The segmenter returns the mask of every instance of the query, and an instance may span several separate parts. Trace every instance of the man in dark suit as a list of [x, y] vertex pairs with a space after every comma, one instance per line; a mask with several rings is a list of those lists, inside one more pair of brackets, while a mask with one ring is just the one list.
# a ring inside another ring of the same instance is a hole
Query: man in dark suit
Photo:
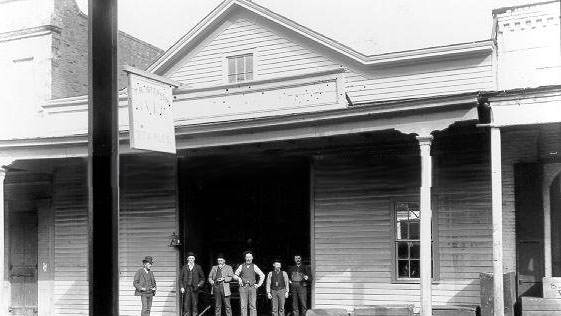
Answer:
[[140, 296], [142, 305], [141, 316], [149, 316], [152, 304], [152, 299], [155, 294], [156, 290], [156, 283], [151, 267], [153, 263], [153, 258], [147, 255], [142, 261], [143, 267], [138, 270], [135, 274], [133, 284], [135, 288], [135, 296]]
[[310, 267], [302, 264], [302, 258], [299, 254], [295, 254], [294, 259], [295, 265], [289, 268], [288, 273], [291, 285], [290, 289], [292, 301], [293, 313], [294, 316], [302, 315], [302, 316], [306, 315], [307, 307], [307, 289], [312, 280], [312, 275]]
[[198, 299], [199, 291], [205, 283], [205, 278], [204, 273], [199, 264], [195, 264], [195, 255], [191, 252], [187, 252], [187, 263], [182, 268], [180, 280], [181, 291], [184, 295], [184, 316], [198, 315]]

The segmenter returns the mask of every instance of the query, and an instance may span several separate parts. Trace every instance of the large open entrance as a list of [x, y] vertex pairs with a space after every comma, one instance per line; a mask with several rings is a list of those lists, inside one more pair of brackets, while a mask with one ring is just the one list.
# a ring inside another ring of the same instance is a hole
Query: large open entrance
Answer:
[[[228, 263], [235, 269], [242, 261], [242, 253], [246, 250], [252, 250], [254, 254], [254, 262], [266, 273], [271, 270], [272, 260], [280, 257], [284, 268], [292, 264], [292, 256], [298, 252], [309, 265], [310, 253], [310, 178], [309, 160], [304, 157], [266, 157], [262, 155], [237, 155], [231, 156], [189, 158], [180, 160], [180, 178], [179, 183], [180, 209], [183, 224], [184, 250], [197, 253], [198, 261], [208, 275], [211, 266], [215, 264], [215, 256], [219, 253], [224, 253]], [[269, 312], [264, 285], [258, 292], [258, 310], [260, 314]], [[237, 287], [233, 287], [232, 306], [235, 312], [239, 307], [237, 299]]]

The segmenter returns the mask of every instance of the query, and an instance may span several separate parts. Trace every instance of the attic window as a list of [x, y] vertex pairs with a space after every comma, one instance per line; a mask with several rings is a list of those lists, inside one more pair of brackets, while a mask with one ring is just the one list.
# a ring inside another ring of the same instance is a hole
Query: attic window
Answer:
[[253, 54], [248, 54], [233, 56], [227, 58], [228, 62], [228, 82], [233, 83], [252, 80], [253, 78]]

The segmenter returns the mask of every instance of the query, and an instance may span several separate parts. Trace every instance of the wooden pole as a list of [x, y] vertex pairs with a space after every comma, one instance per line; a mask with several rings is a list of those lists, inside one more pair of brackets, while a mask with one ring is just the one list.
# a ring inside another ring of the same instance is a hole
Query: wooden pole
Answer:
[[552, 261], [551, 230], [551, 215], [550, 192], [550, 186], [546, 183], [544, 184], [546, 185], [543, 189], [543, 193], [544, 231], [544, 277], [552, 277]]
[[6, 174], [6, 169], [0, 165], [0, 315], [8, 314], [7, 299], [8, 292], [5, 280], [5, 257], [5, 221], [4, 223], [5, 215], [4, 186], [4, 182]]
[[117, 316], [119, 309], [118, 301], [119, 280], [118, 253], [119, 186], [118, 120], [117, 61], [117, 0], [89, 0], [89, 148], [88, 171], [89, 215], [89, 261], [89, 315], [94, 316]]
[[493, 232], [492, 236], [493, 240], [493, 296], [494, 316], [504, 316], [504, 299], [503, 276], [503, 258], [502, 209], [502, 177], [501, 138], [500, 129], [497, 127], [491, 127], [490, 131], [491, 143], [491, 171], [492, 193], [492, 220]]
[[432, 136], [427, 136], [423, 137], [417, 137], [419, 143], [421, 159], [421, 176], [420, 199], [420, 272], [421, 297], [421, 316], [432, 316], [432, 219], [431, 198], [432, 176], [432, 165], [431, 150]]

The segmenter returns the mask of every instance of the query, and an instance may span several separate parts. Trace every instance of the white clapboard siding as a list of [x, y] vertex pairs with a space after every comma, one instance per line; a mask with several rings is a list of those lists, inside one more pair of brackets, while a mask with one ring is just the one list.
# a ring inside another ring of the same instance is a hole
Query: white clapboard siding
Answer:
[[493, 75], [490, 56], [488, 57], [476, 57], [459, 60], [440, 60], [423, 63], [415, 63], [398, 67], [375, 69], [368, 71], [352, 71], [346, 75], [347, 91], [353, 102], [379, 101], [403, 98], [415, 98], [493, 89]]
[[254, 80], [267, 79], [307, 73], [331, 69], [342, 66], [348, 68], [346, 75], [346, 90], [354, 103], [406, 98], [425, 97], [437, 95], [452, 94], [492, 89], [494, 85], [491, 56], [475, 56], [452, 59], [448, 58], [441, 58], [428, 61], [382, 67], [358, 66], [332, 52], [327, 48], [316, 45], [303, 37], [295, 35], [270, 22], [246, 12], [240, 12], [230, 16], [224, 23], [213, 31], [169, 71], [166, 75], [176, 80], [183, 82], [192, 88], [220, 85], [227, 83], [227, 74], [226, 57], [250, 52], [254, 54]]
[[298, 44], [268, 26], [250, 14], [235, 14], [205, 42], [182, 61], [167, 75], [174, 79], [185, 83], [192, 87], [209, 86], [227, 83], [226, 70], [226, 57], [250, 52], [254, 53], [254, 79], [258, 80], [313, 72], [331, 69], [339, 66], [329, 59]]
[[[153, 315], [177, 315], [175, 290], [177, 263], [176, 250], [169, 247], [169, 235], [176, 230], [175, 177], [175, 159], [158, 155], [138, 155], [136, 156], [121, 156], [121, 183], [119, 259], [120, 263], [120, 315], [138, 315], [140, 311], [140, 299], [134, 296], [133, 279], [134, 273], [141, 265], [141, 260], [147, 255], [153, 256], [155, 260], [154, 270], [158, 286], [158, 292], [153, 304]], [[85, 159], [77, 162], [67, 163], [55, 169], [53, 197], [53, 205], [55, 212], [55, 278], [54, 301], [56, 315], [88, 315], [87, 250], [87, 172]]]
[[[410, 154], [410, 159], [401, 156], [390, 159], [368, 159], [325, 155], [314, 162], [314, 249], [316, 273], [314, 295], [316, 307], [343, 307], [350, 308], [363, 305], [419, 303], [419, 284], [392, 284], [392, 235], [391, 222], [392, 200], [418, 201], [418, 190], [420, 171], [415, 142], [411, 142], [407, 147], [393, 150], [397, 153]], [[489, 182], [487, 149], [484, 135], [472, 134], [457, 136], [452, 134], [436, 137], [433, 149], [435, 182], [433, 197], [434, 220], [438, 222], [437, 237], [440, 280], [433, 285], [433, 299], [435, 303], [480, 304], [479, 273], [492, 271]], [[469, 146], [454, 146], [454, 137], [468, 139]], [[378, 150], [377, 155], [385, 155]]]
[[132, 285], [135, 272], [141, 267], [141, 260], [148, 255], [154, 257], [154, 264], [153, 269], [157, 283], [158, 290], [153, 302], [152, 315], [177, 315], [176, 302], [177, 249], [169, 247], [169, 235], [176, 230], [176, 159], [161, 155], [132, 155], [121, 157], [121, 193], [119, 258], [120, 264], [120, 315], [138, 315], [140, 311], [140, 298], [134, 295], [134, 289]]

